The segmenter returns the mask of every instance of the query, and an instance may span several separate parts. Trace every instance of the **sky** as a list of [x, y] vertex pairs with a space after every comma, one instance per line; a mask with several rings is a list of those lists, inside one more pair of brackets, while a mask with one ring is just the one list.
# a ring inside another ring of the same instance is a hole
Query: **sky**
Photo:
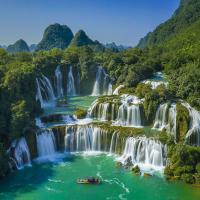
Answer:
[[165, 21], [172, 16], [173, 12], [177, 9], [180, 0], [0, 0], [0, 44], [5, 45], [12, 44], [17, 40], [22, 38], [29, 44], [38, 43], [42, 38], [44, 30], [48, 25], [56, 23], [64, 24], [71, 28], [74, 34], [80, 29], [83, 29], [92, 40], [97, 40], [103, 43], [115, 42], [117, 44], [121, 44], [129, 46], [133, 46], [137, 44], [140, 38], [146, 35], [149, 31], [153, 31], [156, 27], [156, 26]]

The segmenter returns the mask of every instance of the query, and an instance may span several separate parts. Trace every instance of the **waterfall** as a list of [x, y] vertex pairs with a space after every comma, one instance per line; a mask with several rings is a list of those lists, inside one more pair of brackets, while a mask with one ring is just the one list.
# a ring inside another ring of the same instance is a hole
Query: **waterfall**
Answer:
[[162, 169], [166, 164], [167, 152], [166, 145], [164, 145], [160, 142], [156, 140], [144, 137], [146, 136], [140, 137], [129, 137], [125, 139], [125, 144], [122, 142], [123, 138], [120, 138], [120, 133], [117, 132], [109, 133], [97, 126], [89, 125], [80, 125], [76, 126], [66, 126], [65, 143], [65, 151], [70, 152], [88, 152], [86, 153], [95, 152], [99, 152], [104, 153], [115, 154], [119, 153], [119, 148], [124, 150], [123, 151], [122, 155], [117, 158], [118, 161], [125, 165], [138, 165], [142, 168], [146, 168], [150, 169], [150, 168], [158, 170]]
[[105, 121], [109, 120], [109, 112], [108, 114], [109, 110], [109, 105], [111, 104], [107, 103], [98, 103], [100, 104], [96, 104], [92, 111], [94, 113], [91, 113], [95, 116], [94, 117], [101, 121]]
[[168, 105], [166, 102], [165, 104], [161, 104], [158, 108], [156, 112], [156, 115], [154, 124], [153, 128], [161, 130], [165, 128], [167, 124], [167, 113]]
[[60, 69], [60, 65], [59, 67], [58, 65], [55, 71], [56, 83], [56, 87], [57, 97], [62, 97], [63, 96], [63, 92], [62, 79], [62, 74]]
[[141, 121], [141, 117], [139, 105], [133, 105], [129, 106], [128, 104], [122, 104], [119, 108], [118, 112], [117, 121], [112, 124], [116, 125], [132, 127], [141, 127], [142, 125]]
[[177, 138], [176, 137], [176, 127], [177, 129], [176, 124], [176, 114], [177, 116], [176, 104], [173, 103], [173, 105], [172, 103], [169, 109], [168, 120], [168, 124], [166, 128], [168, 130], [166, 131], [170, 133], [174, 136], [175, 142]]
[[149, 84], [150, 85], [152, 89], [156, 89], [158, 86], [163, 85], [166, 87], [168, 86], [168, 82], [165, 80], [163, 75], [162, 72], [158, 72], [154, 73], [153, 77], [152, 77], [149, 79], [142, 81], [142, 83], [147, 84]]
[[126, 126], [133, 127], [141, 127], [142, 125], [140, 109], [139, 103], [143, 102], [138, 98], [136, 96], [128, 95], [122, 95], [121, 98], [122, 98], [121, 101], [122, 103], [118, 110], [117, 119], [117, 121], [112, 124], [115, 125]]
[[37, 90], [36, 97], [36, 101], [39, 100], [40, 102], [41, 108], [44, 108], [45, 107], [45, 103], [42, 96], [40, 82], [39, 84], [39, 80], [37, 77], [36, 80]]
[[99, 103], [98, 100], [95, 100], [92, 104], [90, 108], [88, 109], [88, 113], [87, 117], [91, 118], [92, 117], [98, 120], [103, 121], [107, 121], [114, 120], [115, 118], [115, 111], [116, 113], [115, 107], [116, 107], [118, 106], [114, 103]]
[[100, 68], [99, 66], [96, 74], [96, 78], [93, 89], [92, 96], [99, 96], [100, 94], [100, 88], [101, 78], [102, 68], [100, 65]]
[[96, 109], [97, 109], [98, 104], [99, 104], [97, 99], [94, 101], [93, 102], [89, 108], [87, 114], [88, 119], [89, 118], [93, 116], [94, 115], [96, 114], [94, 114]]
[[110, 82], [108, 85], [108, 90], [107, 95], [112, 95], [113, 91], [112, 88], [112, 84]]
[[192, 145], [196, 146], [200, 146], [200, 112], [191, 107], [188, 103], [182, 103], [188, 110], [189, 111], [190, 119], [190, 127], [186, 135], [186, 141]]
[[168, 83], [164, 81], [158, 81], [146, 80], [141, 83], [148, 84], [150, 85], [152, 89], [156, 89], [158, 86], [163, 85], [166, 87], [168, 86]]
[[70, 69], [68, 73], [67, 89], [67, 95], [70, 96], [75, 96], [76, 94], [76, 90], [75, 85], [74, 78], [72, 70], [72, 66], [70, 66]]
[[35, 125], [39, 127], [39, 128], [43, 128], [44, 126], [43, 122], [42, 122], [40, 117], [36, 117], [38, 118], [35, 118]]
[[51, 156], [55, 154], [56, 152], [56, 146], [55, 139], [53, 131], [49, 129], [50, 130], [43, 130], [42, 132], [38, 132], [36, 135], [37, 145], [38, 156], [41, 157]]
[[115, 131], [112, 135], [110, 148], [109, 151], [110, 154], [115, 154], [117, 151], [117, 147], [119, 138], [119, 134], [116, 132]]
[[101, 119], [101, 121], [105, 121], [108, 120], [108, 113], [109, 103], [103, 103], [105, 104], [100, 104], [99, 115], [99, 119]]
[[136, 138], [130, 137], [126, 139], [124, 150], [124, 151], [121, 157], [119, 157], [118, 161], [122, 162], [123, 164], [134, 165], [138, 165], [144, 167], [149, 167], [154, 169], [163, 168], [166, 164], [166, 149], [164, 145], [163, 145], [158, 141], [144, 137], [138, 137]]
[[98, 96], [102, 94], [107, 95], [111, 95], [112, 93], [112, 84], [110, 83], [110, 79], [108, 75], [105, 71], [102, 66], [99, 66], [97, 69], [96, 78], [93, 88], [93, 90], [91, 96]]
[[108, 152], [108, 150], [110, 146], [105, 143], [104, 146], [102, 143], [106, 141], [108, 136], [107, 132], [98, 127], [94, 127], [91, 125], [80, 125], [82, 126], [77, 126], [76, 128], [72, 126], [66, 127], [65, 144], [65, 150], [69, 152]]
[[164, 103], [159, 106], [156, 112], [156, 115], [154, 124], [153, 128], [162, 131], [164, 129], [166, 129], [167, 132], [172, 134], [174, 137], [176, 142], [176, 115], [177, 113], [176, 108], [176, 104], [174, 103], [170, 105], [167, 104], [169, 103]]
[[140, 110], [138, 105], [131, 105], [133, 106], [128, 106], [127, 113], [127, 125], [130, 126], [134, 126], [138, 127], [136, 126], [141, 126], [141, 119]]
[[92, 117], [101, 121], [108, 121], [112, 120], [113, 121], [113, 125], [120, 126], [137, 127], [141, 127], [142, 125], [141, 115], [140, 111], [140, 107], [139, 103], [143, 102], [142, 101], [142, 100], [134, 96], [128, 95], [122, 95], [121, 98], [121, 105], [119, 105], [119, 102], [111, 101], [113, 102], [105, 103], [99, 103], [97, 99], [89, 109], [88, 112], [88, 117]]
[[46, 76], [44, 76], [43, 74], [41, 78], [36, 78], [37, 92], [36, 96], [36, 100], [39, 100], [42, 108], [50, 106], [54, 106], [55, 104], [55, 102], [54, 102], [56, 98], [54, 93], [53, 88], [49, 80]]
[[120, 85], [114, 90], [113, 95], [119, 95], [119, 90], [125, 87], [124, 85]]
[[19, 169], [23, 167], [25, 166], [23, 165], [30, 165], [31, 161], [30, 160], [30, 154], [28, 146], [25, 138], [24, 137], [17, 140], [14, 140], [9, 151], [9, 152], [16, 162], [16, 167]]

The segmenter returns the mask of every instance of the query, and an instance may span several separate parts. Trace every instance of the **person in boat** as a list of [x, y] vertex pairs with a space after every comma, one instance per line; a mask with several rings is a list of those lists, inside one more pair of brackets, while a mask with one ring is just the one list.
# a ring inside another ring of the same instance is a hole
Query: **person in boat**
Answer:
[[99, 179], [96, 179], [93, 177], [89, 178], [83, 179], [78, 179], [77, 182], [80, 183], [91, 183], [91, 184], [95, 183], [99, 183], [100, 182]]
[[98, 182], [98, 179], [95, 179], [93, 176], [92, 178], [88, 178], [88, 182], [93, 183]]

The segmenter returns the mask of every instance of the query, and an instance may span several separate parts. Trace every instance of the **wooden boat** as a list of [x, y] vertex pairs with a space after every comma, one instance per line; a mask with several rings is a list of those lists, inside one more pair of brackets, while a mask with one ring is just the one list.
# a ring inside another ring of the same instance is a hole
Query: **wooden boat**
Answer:
[[87, 178], [85, 179], [77, 179], [77, 183], [80, 184], [99, 184], [100, 182], [100, 180], [99, 179], [91, 178]]

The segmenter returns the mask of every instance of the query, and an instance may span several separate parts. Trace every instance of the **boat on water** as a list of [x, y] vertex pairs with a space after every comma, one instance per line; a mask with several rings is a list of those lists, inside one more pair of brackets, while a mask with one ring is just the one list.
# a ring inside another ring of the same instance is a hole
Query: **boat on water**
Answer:
[[100, 184], [100, 180], [97, 178], [86, 178], [84, 179], [77, 179], [77, 183], [80, 184]]

